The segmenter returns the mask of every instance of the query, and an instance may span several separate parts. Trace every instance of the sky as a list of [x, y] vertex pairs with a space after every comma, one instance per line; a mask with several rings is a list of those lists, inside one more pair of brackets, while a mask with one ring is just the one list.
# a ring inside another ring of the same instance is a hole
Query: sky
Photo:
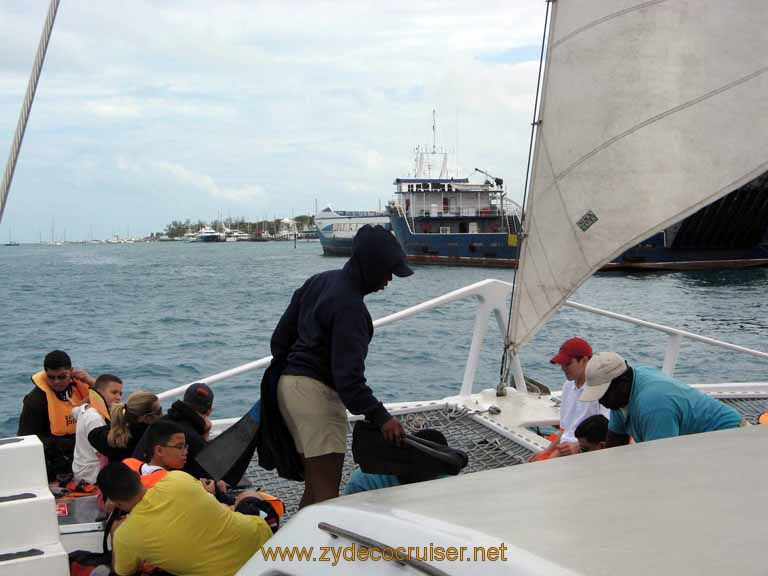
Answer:
[[[253, 220], [311, 214], [329, 204], [340, 210], [374, 210], [392, 198], [394, 179], [412, 174], [415, 145], [432, 146], [432, 110], [436, 113], [436, 142], [451, 153], [451, 165], [464, 177], [477, 167], [505, 179], [511, 199], [522, 199], [545, 3], [538, 0], [340, 1], [290, 1], [62, 0], [0, 231], [0, 239], [33, 242], [52, 238], [71, 240], [143, 235], [160, 230], [172, 220], [210, 221], [219, 217]], [[5, 165], [48, 6], [48, 0], [3, 0], [0, 4], [0, 155]]]

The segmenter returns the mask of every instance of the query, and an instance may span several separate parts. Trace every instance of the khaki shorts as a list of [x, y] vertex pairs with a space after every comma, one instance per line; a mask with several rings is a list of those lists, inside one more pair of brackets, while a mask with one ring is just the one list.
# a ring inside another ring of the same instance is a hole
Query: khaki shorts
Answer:
[[346, 450], [348, 429], [347, 412], [336, 391], [317, 380], [304, 376], [282, 375], [278, 383], [277, 396], [280, 411], [293, 438], [297, 451], [306, 458], [310, 458], [335, 453], [345, 454]]

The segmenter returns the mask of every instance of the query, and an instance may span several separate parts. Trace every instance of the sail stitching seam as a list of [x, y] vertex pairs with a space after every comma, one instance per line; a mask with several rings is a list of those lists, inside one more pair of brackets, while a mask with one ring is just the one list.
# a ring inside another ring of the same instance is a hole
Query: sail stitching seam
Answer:
[[608, 15], [593, 21], [569, 33], [553, 43], [552, 48], [553, 50], [563, 43], [589, 29], [616, 18], [618, 18], [632, 12], [638, 11], [650, 6], [666, 2], [669, 0], [651, 0]]
[[[541, 139], [541, 144], [544, 152], [544, 156], [546, 163], [553, 178], [553, 186], [557, 191], [559, 199], [565, 210], [565, 208], [559, 188], [557, 185], [556, 176], [551, 160], [552, 159], [543, 133]], [[551, 263], [548, 254], [543, 250], [539, 252], [544, 255], [545, 263], [549, 273], [553, 280], [559, 292], [562, 292], [563, 287], [560, 286], [554, 268]], [[552, 306], [548, 295], [545, 291], [545, 296], [550, 306]], [[541, 237], [539, 233], [539, 240], [541, 243], [542, 249], [546, 245], [541, 241]], [[533, 224], [538, 229], [537, 223], [534, 220]]]
[[557, 195], [560, 202], [572, 233], [574, 241], [578, 247], [584, 262], [588, 264], [589, 260], [586, 255], [582, 246], [579, 242], [579, 234], [574, 228], [573, 223], [568, 212], [568, 206], [561, 191], [557, 175], [551, 161], [551, 157], [545, 144], [545, 156], [551, 172], [554, 178], [552, 187], [553, 186], [557, 192]]
[[[541, 138], [541, 144], [544, 151], [544, 156], [551, 173], [555, 178], [551, 186], [547, 190], [554, 188], [557, 192], [558, 198], [563, 207], [567, 220], [567, 207], [561, 192], [554, 169], [545, 139], [543, 132]], [[550, 305], [550, 309], [549, 313], [540, 318], [533, 327], [529, 327], [527, 334], [531, 334], [549, 318], [567, 298], [567, 296], [561, 296], [553, 308], [549, 295], [545, 292], [545, 298]], [[561, 294], [563, 293], [562, 287], [557, 282], [557, 277], [546, 253], [547, 252], [541, 251], [544, 256], [545, 262], [551, 277], [555, 280], [556, 285]], [[572, 225], [568, 227], [574, 234], [574, 240], [585, 262], [589, 265], [589, 261], [587, 258], [575, 232]], [[541, 242], [537, 224], [532, 218], [532, 225], [536, 230], [536, 238]], [[541, 278], [536, 263], [536, 259], [530, 260], [536, 268], [538, 277]], [[531, 298], [529, 292], [529, 300], [535, 308], [535, 300]]]
[[[686, 210], [676, 213], [642, 234], [637, 235], [615, 250], [608, 258], [609, 261], [622, 253], [628, 248], [636, 244], [649, 236], [690, 215], [719, 198], [725, 195], [724, 190], [732, 191], [736, 189], [741, 185], [754, 179], [759, 175], [768, 171], [768, 162], [764, 162], [751, 171], [746, 173], [741, 177], [722, 187], [718, 190]], [[590, 267], [585, 278], [589, 278], [593, 275], [602, 267], [602, 263]], [[537, 324], [537, 328], [555, 312], [553, 310], [546, 318]], [[568, 298], [565, 295], [558, 303], [558, 307]]]
[[618, 141], [647, 126], [676, 113], [691, 107], [704, 101], [728, 91], [737, 86], [753, 80], [768, 71], [768, 65], [745, 76], [691, 100], [690, 100], [646, 120], [613, 137], [591, 151], [574, 162], [560, 173], [555, 175], [555, 181], [561, 180], [580, 165], [603, 150], [609, 147]]
[[[537, 223], [532, 221], [532, 226], [535, 232], [535, 240], [540, 247], [539, 252], [544, 254], [548, 270], [551, 276], [552, 268], [549, 264], [545, 251], [543, 250], [544, 244], [541, 240], [541, 235]], [[536, 276], [539, 280], [539, 288], [542, 289], [541, 283], [542, 273], [540, 270], [536, 258], [529, 260], [536, 273]], [[548, 305], [551, 306], [549, 296], [546, 290], [542, 290]], [[537, 308], [535, 300], [529, 296], [529, 300], [533, 305], [534, 309]], [[536, 310], [537, 314], [540, 314], [538, 310]]]

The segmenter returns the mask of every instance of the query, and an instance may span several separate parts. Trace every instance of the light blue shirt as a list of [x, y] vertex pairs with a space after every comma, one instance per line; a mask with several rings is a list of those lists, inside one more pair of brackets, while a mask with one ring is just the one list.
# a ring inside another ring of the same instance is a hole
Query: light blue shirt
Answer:
[[633, 367], [633, 383], [629, 402], [625, 409], [611, 411], [609, 430], [614, 433], [632, 436], [638, 442], [738, 427], [742, 418], [736, 410], [677, 380], [657, 369], [643, 366]]
[[358, 467], [352, 474], [345, 487], [344, 494], [347, 495], [378, 489], [391, 487], [400, 485], [398, 477], [394, 475], [376, 474], [365, 473]]

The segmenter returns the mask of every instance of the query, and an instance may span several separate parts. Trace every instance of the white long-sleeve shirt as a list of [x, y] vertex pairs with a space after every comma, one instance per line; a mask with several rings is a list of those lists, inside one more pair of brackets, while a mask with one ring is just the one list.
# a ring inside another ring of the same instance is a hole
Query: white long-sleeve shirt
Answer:
[[599, 414], [609, 417], [611, 412], [606, 408], [600, 405], [598, 401], [590, 402], [581, 402], [579, 399], [585, 387], [577, 388], [574, 381], [567, 381], [563, 384], [560, 411], [560, 427], [564, 430], [561, 438], [561, 442], [573, 443], [578, 441], [575, 436], [575, 430], [582, 421], [591, 416]]
[[74, 455], [72, 467], [75, 481], [83, 480], [91, 484], [95, 483], [100, 469], [100, 465], [97, 452], [90, 443], [88, 439], [89, 432], [98, 427], [105, 425], [105, 420], [98, 411], [86, 404], [73, 408], [73, 414], [77, 421]]

